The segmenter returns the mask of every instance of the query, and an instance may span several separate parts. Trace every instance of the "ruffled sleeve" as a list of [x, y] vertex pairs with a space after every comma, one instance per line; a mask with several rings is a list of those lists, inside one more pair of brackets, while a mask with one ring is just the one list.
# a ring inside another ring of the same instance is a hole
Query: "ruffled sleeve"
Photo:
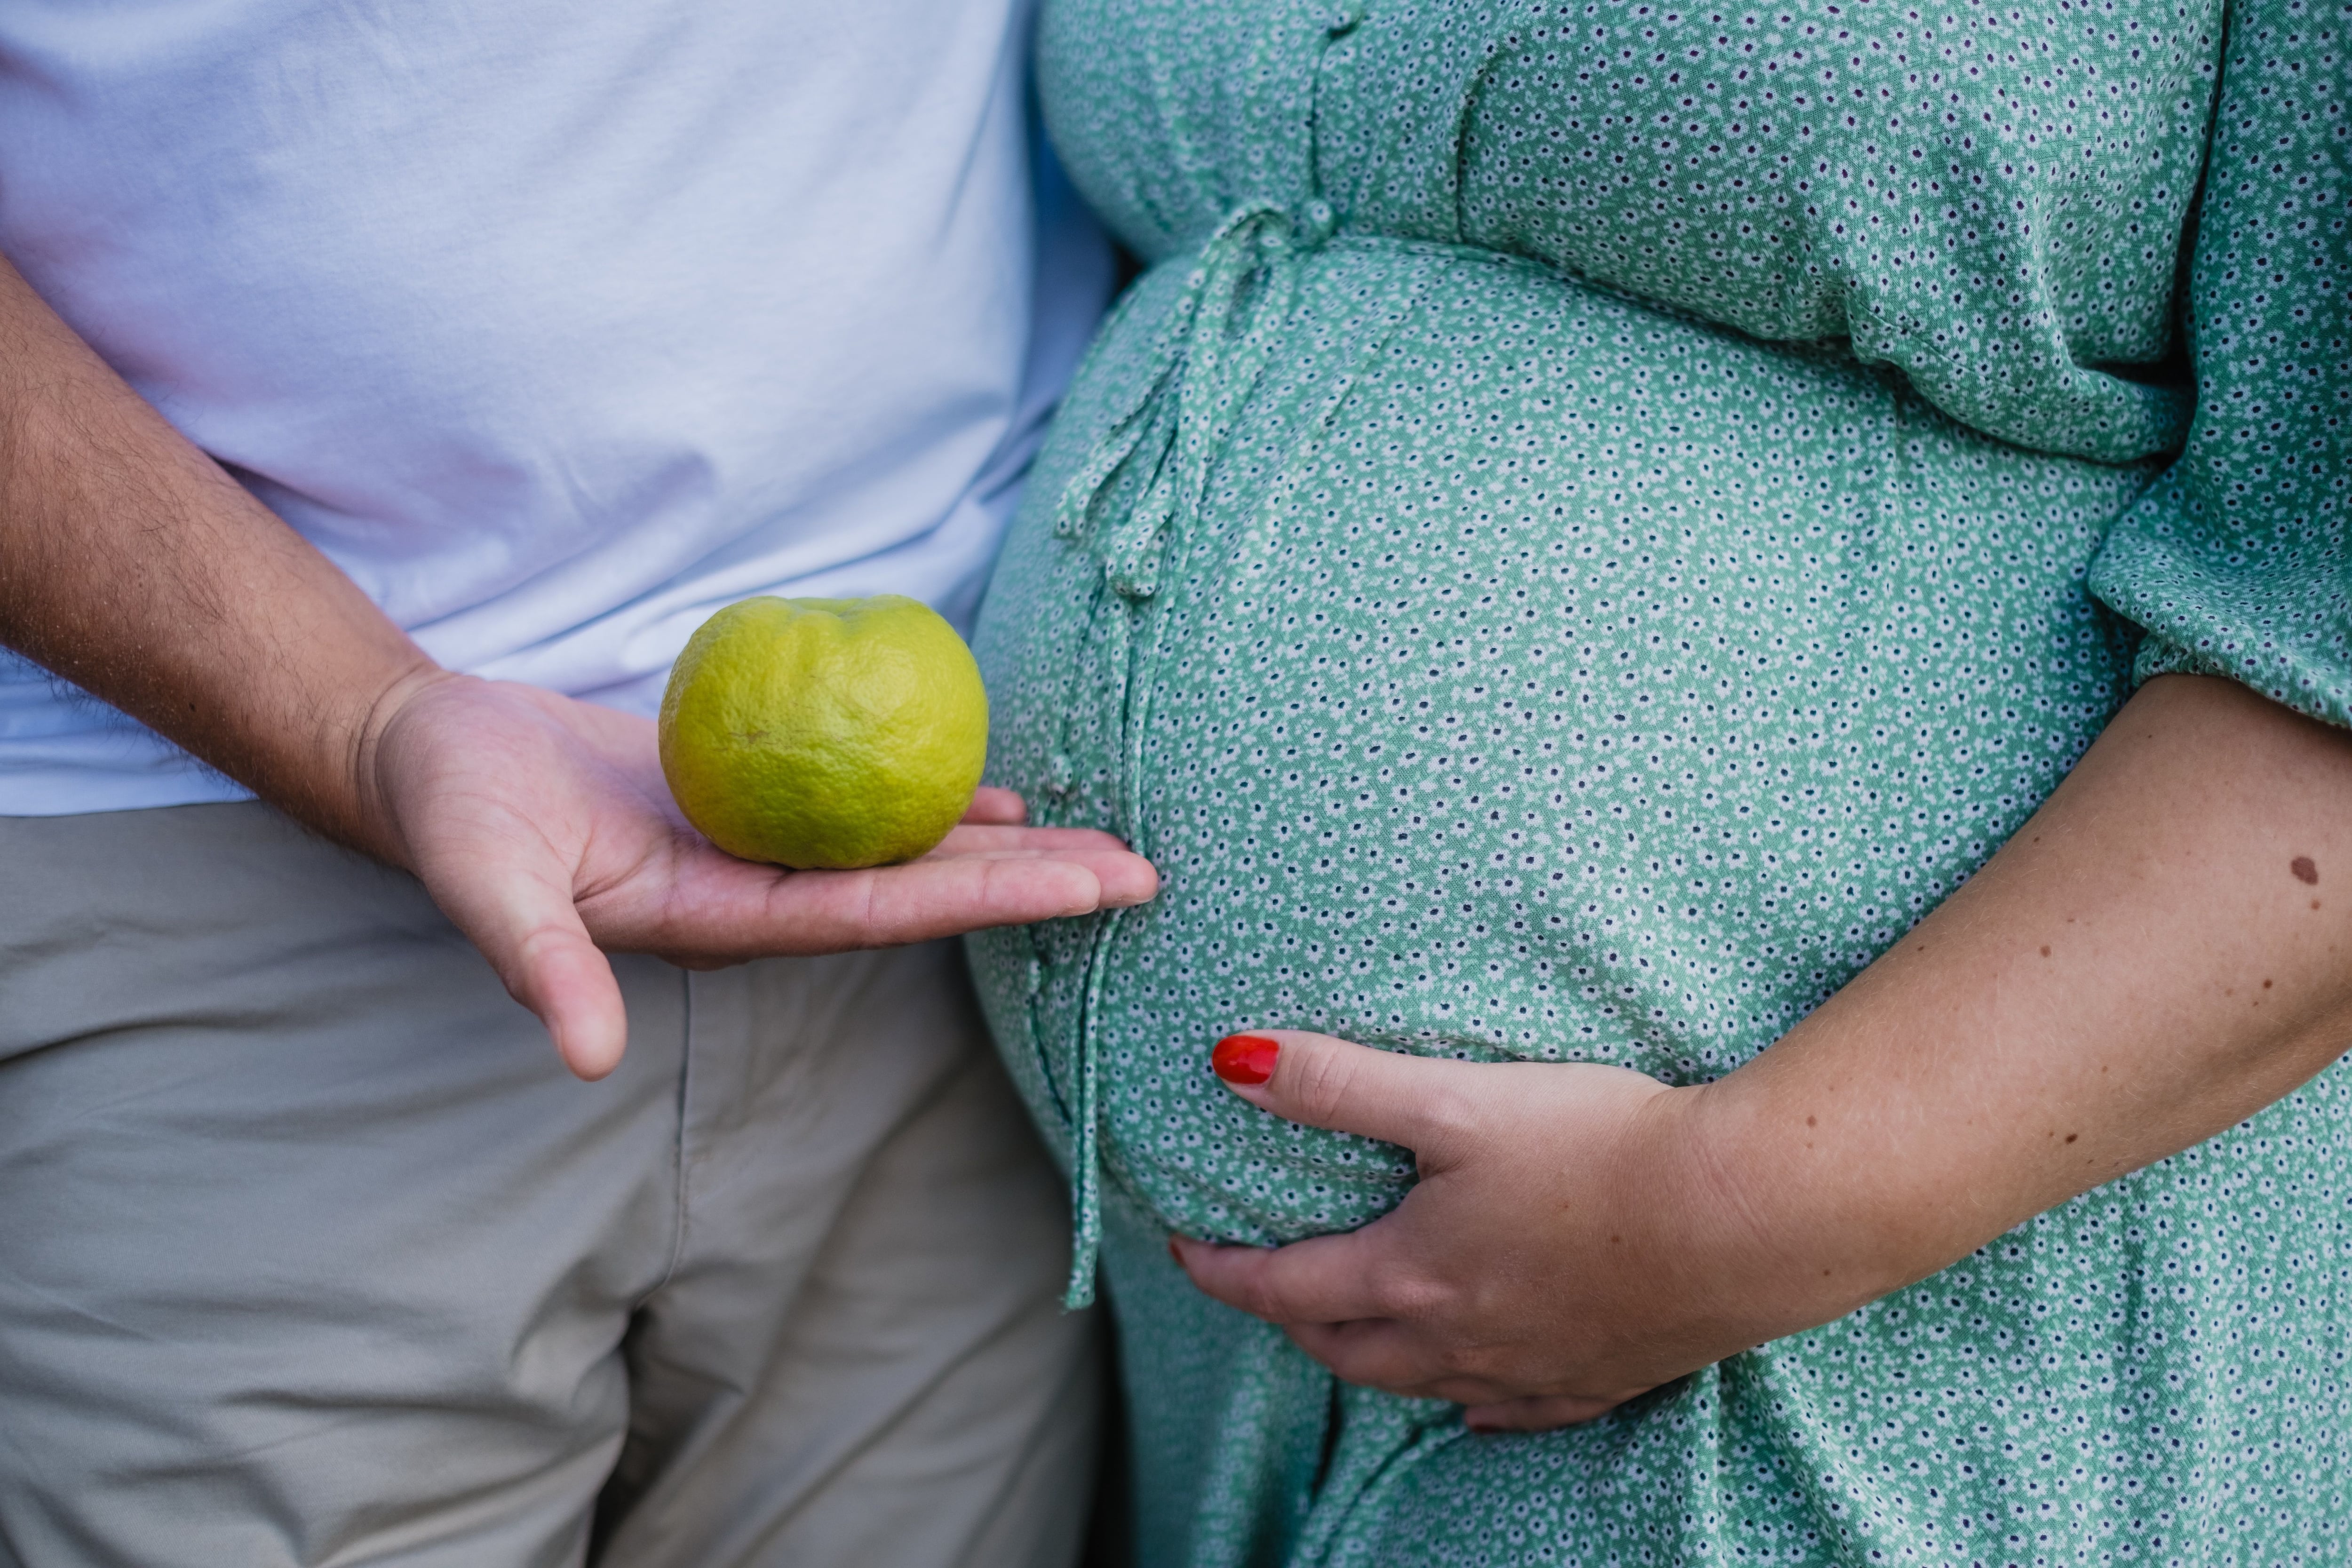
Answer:
[[2227, 676], [2315, 717], [2352, 727], [2352, 0], [2238, 0], [2233, 10], [2188, 280], [2188, 337], [2198, 395], [2185, 451], [2120, 522], [2094, 564], [2089, 585], [2101, 600], [2147, 630], [2136, 675], [2183, 672]]

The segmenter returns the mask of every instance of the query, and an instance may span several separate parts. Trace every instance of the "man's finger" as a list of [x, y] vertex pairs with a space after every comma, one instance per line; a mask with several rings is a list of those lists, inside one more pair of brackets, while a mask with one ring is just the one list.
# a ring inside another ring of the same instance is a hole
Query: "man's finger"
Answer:
[[1050, 854], [1109, 852], [1127, 854], [1127, 846], [1112, 835], [1093, 829], [1034, 827], [1022, 824], [965, 822], [953, 828], [924, 858], [940, 858], [974, 853], [1027, 852]]
[[[1148, 861], [1112, 843], [1109, 847], [1028, 847], [948, 856], [863, 871], [796, 873], [771, 881], [764, 900], [774, 926], [843, 946], [868, 946], [925, 940], [980, 929], [1078, 915], [1146, 901], [1159, 890], [1157, 872]], [[970, 829], [973, 833], [1013, 831], [1003, 829]]]
[[1304, 1124], [1360, 1134], [1410, 1148], [1423, 1157], [1424, 1164], [1448, 1163], [1470, 1121], [1466, 1102], [1457, 1091], [1462, 1072], [1481, 1070], [1469, 1065], [1370, 1048], [1327, 1035], [1270, 1028], [1226, 1037], [1211, 1052], [1211, 1067], [1238, 1095], [1279, 1116]]
[[1402, 1304], [1383, 1281], [1394, 1279], [1380, 1237], [1364, 1231], [1317, 1237], [1276, 1248], [1216, 1245], [1179, 1237], [1171, 1238], [1171, 1249], [1197, 1289], [1213, 1298], [1265, 1321], [1279, 1324], [1329, 1323], [1391, 1315], [1391, 1309]]
[[592, 1082], [607, 1075], [620, 1063], [627, 1043], [625, 1003], [609, 962], [573, 918], [568, 930], [544, 929], [527, 940], [520, 981], [509, 983], [509, 991], [543, 1020], [560, 1058], [577, 1077]]
[[[667, 898], [651, 910], [593, 896], [583, 904], [593, 931], [609, 948], [661, 952], [681, 961], [818, 954], [926, 941], [977, 930], [1081, 914], [1145, 900], [1158, 889], [1151, 865], [1101, 836], [1105, 847], [1004, 849], [930, 857], [898, 866], [856, 871], [785, 871], [733, 859], [706, 846], [688, 855]], [[1040, 830], [971, 826], [958, 834], [1034, 834]]]
[[525, 867], [469, 865], [458, 877], [445, 877], [430, 865], [419, 868], [428, 888], [456, 925], [482, 951], [513, 997], [542, 1020], [564, 1064], [582, 1079], [599, 1079], [618, 1066], [626, 1044], [626, 1015], [619, 987], [606, 958], [589, 937], [568, 888]]
[[981, 824], [1019, 826], [1027, 822], [1025, 801], [1015, 791], [992, 786], [982, 786], [978, 789], [961, 821], [965, 824]]

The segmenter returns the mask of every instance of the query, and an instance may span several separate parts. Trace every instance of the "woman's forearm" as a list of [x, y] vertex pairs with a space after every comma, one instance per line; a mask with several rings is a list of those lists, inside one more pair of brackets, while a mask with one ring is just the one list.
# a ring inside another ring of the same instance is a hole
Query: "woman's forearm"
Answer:
[[1227, 1039], [1212, 1062], [1238, 1096], [1278, 1116], [1403, 1144], [1418, 1155], [1422, 1179], [1395, 1210], [1359, 1230], [1267, 1250], [1177, 1240], [1178, 1259], [1204, 1292], [1284, 1327], [1342, 1379], [1464, 1404], [1473, 1426], [1538, 1429], [1591, 1418], [1635, 1394], [1766, 1342], [1817, 1326], [1947, 1266], [2035, 1214], [2231, 1127], [2322, 1069], [2352, 1042], [2352, 739], [2218, 679], [2159, 679], [2135, 697], [2052, 798], [1976, 877], [1845, 988], [1756, 1059], [1711, 1085], [1670, 1089], [1629, 1069], [1595, 1064], [1465, 1063], [1386, 1051], [1310, 1032], [1272, 1029]]
[[1880, 960], [1762, 1056], [1676, 1107], [1685, 1192], [1713, 1218], [1714, 1274], [1738, 1334], [1759, 1339], [1819, 1322], [1944, 1267], [2032, 1215], [2227, 1129], [2305, 1082], [2352, 1045], [2352, 739], [2220, 679], [2172, 676], [2153, 681], [2134, 698], [2051, 799], [1982, 870]]

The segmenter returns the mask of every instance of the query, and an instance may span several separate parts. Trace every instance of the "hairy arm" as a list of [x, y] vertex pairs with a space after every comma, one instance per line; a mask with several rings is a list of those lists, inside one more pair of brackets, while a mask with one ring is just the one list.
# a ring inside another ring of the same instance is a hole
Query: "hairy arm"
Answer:
[[361, 756], [373, 715], [439, 671], [348, 578], [183, 437], [131, 390], [0, 259], [0, 641], [123, 710], [318, 829], [389, 858], [398, 852], [361, 803]]
[[132, 715], [315, 829], [415, 872], [520, 1001], [542, 1017], [566, 1063], [586, 1078], [610, 1071], [625, 1048], [626, 1016], [603, 949], [653, 952], [693, 966], [903, 942], [1139, 901], [1157, 889], [1152, 868], [1104, 834], [1024, 827], [1018, 797], [984, 790], [963, 825], [923, 861], [873, 871], [790, 873], [730, 859], [683, 824], [659, 776], [652, 723], [528, 687], [484, 682], [441, 670], [343, 574], [148, 406], [0, 259], [0, 641]]
[[2314, 1076], [2352, 1045], [2352, 738], [2213, 678], [2162, 677], [2142, 689], [2016, 838], [1897, 945], [1762, 1055], [1714, 1084], [1675, 1089], [1613, 1067], [1440, 1063], [1277, 1030], [1271, 1079], [1234, 1090], [1282, 1115], [1393, 1140], [1420, 1153], [1423, 1179], [1398, 1210], [1360, 1231], [1268, 1251], [1180, 1242], [1180, 1258], [1204, 1290], [1287, 1326], [1301, 1344], [1350, 1380], [1462, 1401], [1477, 1426], [1541, 1427], [1591, 1417], [1626, 1397], [1756, 1344], [1822, 1323], [1943, 1268], [2032, 1215], [2227, 1129]]

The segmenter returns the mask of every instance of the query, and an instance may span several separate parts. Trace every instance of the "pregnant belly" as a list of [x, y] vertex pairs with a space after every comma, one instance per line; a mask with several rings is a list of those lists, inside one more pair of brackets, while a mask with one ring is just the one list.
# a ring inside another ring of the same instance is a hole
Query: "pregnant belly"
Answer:
[[998, 574], [977, 645], [996, 707], [990, 779], [1027, 794], [1042, 819], [1122, 831], [1162, 868], [1164, 892], [1148, 908], [975, 940], [981, 989], [1017, 1079], [1067, 1158], [1091, 1119], [1104, 1170], [1171, 1224], [1204, 1237], [1266, 1243], [1359, 1225], [1395, 1204], [1412, 1178], [1403, 1151], [1269, 1118], [1222, 1090], [1205, 1067], [1214, 1039], [1243, 1027], [1306, 1027], [1422, 1055], [1620, 1063], [1678, 1083], [1717, 1077], [1759, 1050], [1898, 937], [1990, 855], [2050, 791], [2125, 694], [2128, 646], [2081, 586], [2091, 556], [2147, 473], [2020, 451], [1954, 426], [1884, 374], [1684, 321], [1513, 262], [1429, 247], [1339, 243], [1307, 264], [1265, 368], [1225, 426], [1198, 500], [1148, 531], [1120, 525], [1152, 506], [1139, 473], [1074, 527], [1070, 482], [1147, 384], [1177, 274], [1148, 276], [1096, 353], [1056, 431]]

